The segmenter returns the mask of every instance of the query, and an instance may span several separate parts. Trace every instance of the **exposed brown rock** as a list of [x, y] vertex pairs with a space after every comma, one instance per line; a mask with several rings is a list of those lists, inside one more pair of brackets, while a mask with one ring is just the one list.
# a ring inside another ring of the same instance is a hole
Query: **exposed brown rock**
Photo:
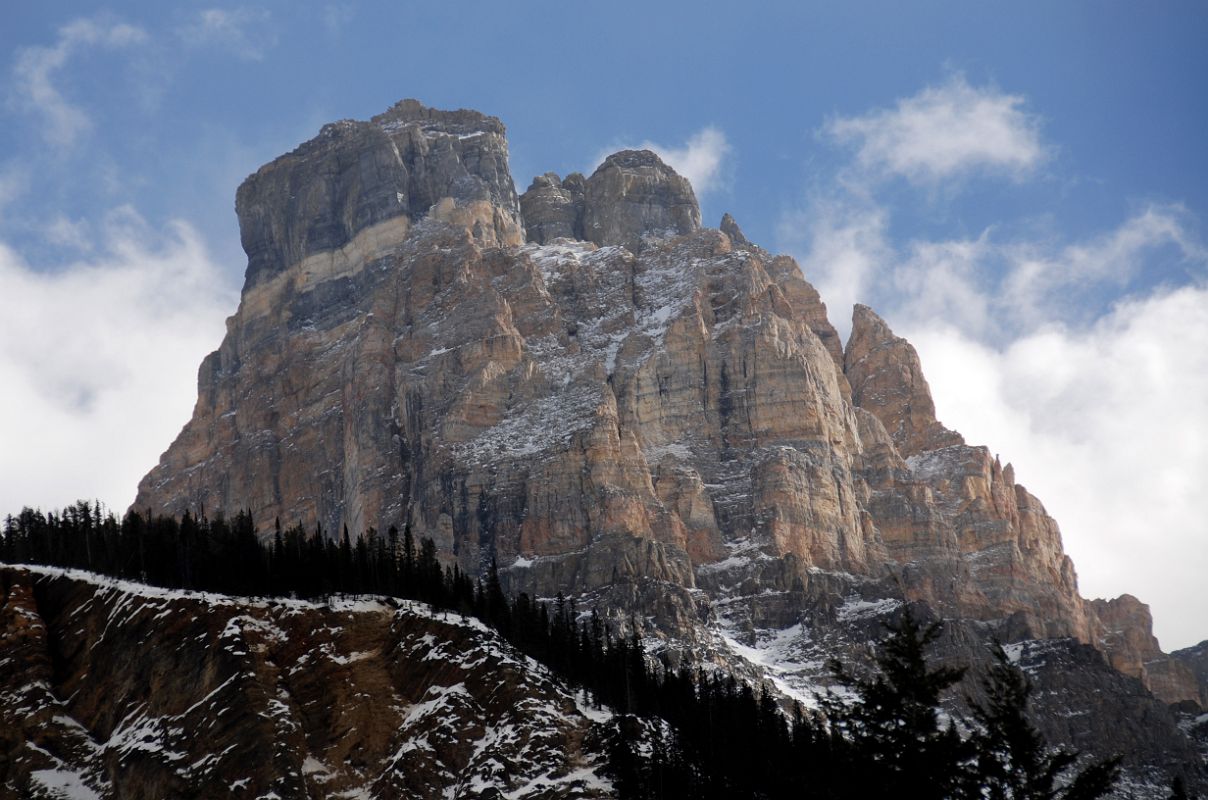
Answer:
[[1187, 701], [1205, 704], [1196, 674], [1190, 666], [1162, 651], [1152, 632], [1152, 617], [1148, 606], [1131, 595], [1126, 594], [1111, 600], [1096, 599], [1092, 601], [1098, 619], [1102, 626], [1099, 643], [1101, 649], [1115, 668], [1124, 673], [1140, 679], [1154, 694], [1168, 703]]
[[750, 244], [735, 219], [727, 212], [723, 216], [720, 223], [719, 228], [725, 234], [736, 244]]
[[1199, 689], [1201, 708], [1208, 708], [1208, 641], [1203, 641], [1197, 645], [1172, 652], [1170, 657], [1184, 666], [1194, 675]]
[[1022, 487], [1009, 482], [1007, 473], [986, 448], [955, 445], [909, 457], [907, 475], [891, 476], [891, 484], [874, 492], [869, 508], [892, 558], [910, 566], [909, 571], [923, 591], [911, 595], [962, 616], [983, 619], [1012, 617], [1016, 638], [1072, 637], [1084, 642], [1093, 641], [1095, 623], [1078, 591], [1073, 565], [1063, 551], [1059, 529], [1039, 501]]
[[767, 259], [767, 270], [794, 308], [822, 343], [834, 362], [840, 389], [850, 404], [850, 389], [847, 378], [843, 373], [843, 346], [838, 333], [827, 316], [827, 308], [816, 289], [807, 280], [798, 280], [801, 275], [801, 268], [793, 258], [781, 255], [773, 257], [759, 250], [761, 256]]
[[699, 208], [691, 185], [649, 150], [627, 150], [610, 155], [587, 180], [585, 189], [582, 238], [602, 246], [621, 245], [636, 253], [644, 247], [644, 237], [688, 234], [700, 229], [701, 220]]
[[[366, 269], [351, 258], [313, 268], [309, 259], [285, 275], [247, 290], [226, 342], [203, 366], [198, 414], [140, 488], [138, 508], [250, 508], [257, 518], [358, 530], [408, 522], [475, 572], [494, 555], [505, 565], [519, 558], [534, 562], [512, 578], [543, 591], [590, 589], [629, 575], [650, 575], [689, 587], [694, 581], [689, 555], [719, 558], [723, 544], [755, 533], [770, 553], [810, 555], [810, 563], [830, 567], [865, 565], [869, 531], [859, 513], [849, 472], [858, 434], [835, 361], [814, 332], [825, 312], [793, 262], [731, 249], [727, 238], [707, 231], [648, 246], [641, 255], [584, 244], [484, 250], [465, 229], [428, 218], [407, 229], [394, 245], [353, 240], [346, 253], [377, 247], [372, 261], [389, 269]], [[695, 472], [702, 494], [685, 499], [687, 487], [654, 489], [655, 477], [682, 468]], [[780, 507], [785, 485], [811, 494], [799, 513]], [[784, 462], [782, 446], [809, 448]]]
[[871, 309], [863, 305], [855, 305], [852, 330], [844, 356], [844, 371], [851, 386], [853, 402], [878, 417], [893, 439], [899, 452], [904, 456], [964, 443], [960, 435], [945, 428], [937, 421], [929, 387], [922, 373], [917, 353], [910, 343], [894, 335], [886, 323]]

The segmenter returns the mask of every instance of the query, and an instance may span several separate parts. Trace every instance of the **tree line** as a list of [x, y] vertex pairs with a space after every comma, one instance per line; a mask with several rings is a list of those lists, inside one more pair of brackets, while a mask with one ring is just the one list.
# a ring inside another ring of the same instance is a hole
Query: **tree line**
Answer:
[[1013, 800], [1090, 800], [1108, 793], [1118, 777], [1119, 759], [1083, 763], [1073, 752], [1050, 748], [1024, 714], [1031, 685], [999, 648], [995, 664], [984, 681], [986, 701], [971, 703], [973, 719], [963, 737], [951, 720], [941, 724], [940, 695], [962, 679], [962, 670], [929, 667], [925, 652], [940, 630], [904, 614], [882, 644], [872, 676], [858, 676], [836, 661], [831, 669], [851, 700], [828, 693], [813, 710], [794, 703], [787, 714], [765, 685], [759, 689], [716, 670], [673, 670], [647, 656], [632, 624], [628, 636], [617, 634], [596, 610], [580, 609], [561, 595], [549, 603], [504, 591], [494, 562], [482, 577], [440, 563], [433, 540], [415, 541], [409, 527], [351, 537], [345, 526], [338, 538], [276, 523], [270, 536], [260, 537], [250, 514], [241, 511], [230, 520], [185, 514], [181, 519], [128, 512], [120, 521], [96, 504], [80, 502], [54, 514], [27, 509], [6, 519], [0, 546], [0, 561], [80, 568], [159, 586], [253, 596], [325, 597], [334, 593], [385, 595], [420, 601], [483, 620], [521, 651], [543, 663], [576, 690], [617, 712], [603, 743], [617, 791], [622, 798], [856, 798], [889, 797]]

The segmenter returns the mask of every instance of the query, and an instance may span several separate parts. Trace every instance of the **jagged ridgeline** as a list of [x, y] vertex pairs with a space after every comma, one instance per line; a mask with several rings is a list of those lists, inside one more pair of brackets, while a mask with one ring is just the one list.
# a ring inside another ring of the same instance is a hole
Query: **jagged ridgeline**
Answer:
[[202, 363], [194, 417], [140, 485], [135, 508], [171, 514], [242, 510], [334, 536], [393, 526], [432, 540], [442, 562], [478, 577], [495, 561], [506, 589], [546, 598], [562, 592], [636, 623], [676, 663], [722, 663], [804, 700], [826, 676], [826, 656], [860, 654], [904, 602], [920, 604], [949, 622], [938, 646], [946, 658], [988, 669], [983, 643], [993, 636], [1012, 644], [1041, 687], [1041, 724], [1049, 738], [1106, 756], [1121, 751], [1137, 787], [1163, 785], [1175, 770], [1199, 770], [1202, 758], [1177, 717], [1206, 704], [1205, 685], [1191, 666], [1158, 650], [1145, 606], [1131, 598], [1095, 603], [1082, 599], [1056, 523], [987, 448], [969, 445], [938, 421], [916, 352], [868, 307], [856, 307], [850, 340], [843, 347], [819, 296], [794, 261], [749, 243], [732, 217], [706, 229], [690, 184], [650, 151], [610, 155], [590, 176], [544, 174], [518, 198], [509, 172], [503, 123], [473, 111], [440, 112], [407, 100], [368, 122], [340, 121], [246, 179], [236, 201], [248, 267], [242, 298], [221, 347]]

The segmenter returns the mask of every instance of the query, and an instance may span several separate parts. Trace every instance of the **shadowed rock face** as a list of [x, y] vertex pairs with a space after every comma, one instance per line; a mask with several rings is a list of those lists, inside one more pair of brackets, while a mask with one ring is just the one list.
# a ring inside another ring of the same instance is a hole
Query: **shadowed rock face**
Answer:
[[1056, 523], [995, 456], [940, 425], [915, 349], [866, 306], [856, 307], [851, 338], [843, 349], [822, 300], [793, 260], [750, 244], [730, 218], [721, 231], [703, 228], [691, 186], [649, 151], [611, 155], [590, 177], [539, 175], [518, 202], [511, 192], [501, 124], [474, 112], [436, 112], [407, 103], [368, 123], [343, 123], [258, 172], [239, 191], [249, 276], [223, 345], [202, 364], [195, 415], [140, 486], [136, 508], [251, 510], [256, 519], [337, 531], [410, 524], [417, 537], [432, 537], [444, 558], [477, 575], [496, 559], [510, 588], [548, 597], [562, 591], [648, 621], [648, 630], [684, 645], [688, 658], [740, 662], [739, 650], [714, 649], [718, 636], [746, 647], [798, 637], [802, 653], [869, 610], [920, 602], [944, 617], [978, 622], [969, 629], [1013, 641], [1060, 637], [1092, 645], [1168, 701], [1190, 698], [1186, 684], [1153, 667], [1148, 616], [1116, 613], [1083, 600]]
[[552, 172], [534, 178], [529, 188], [519, 199], [525, 224], [527, 241], [539, 244], [550, 243], [559, 238], [583, 240], [583, 212], [585, 189], [585, 178], [579, 173], [572, 173], [562, 180]]
[[620, 245], [636, 253], [642, 249], [644, 236], [652, 234], [665, 236], [688, 234], [700, 229], [700, 211], [692, 188], [687, 180], [677, 174], [649, 150], [630, 151], [611, 154], [586, 182], [583, 225], [584, 238], [601, 246]]
[[[1199, 705], [1208, 709], [1208, 641], [1202, 641], [1197, 645], [1172, 652], [1170, 657], [1188, 669], [1195, 677], [1199, 690], [1200, 698]], [[1205, 729], [1204, 733], [1208, 736], [1208, 725], [1202, 725]]]

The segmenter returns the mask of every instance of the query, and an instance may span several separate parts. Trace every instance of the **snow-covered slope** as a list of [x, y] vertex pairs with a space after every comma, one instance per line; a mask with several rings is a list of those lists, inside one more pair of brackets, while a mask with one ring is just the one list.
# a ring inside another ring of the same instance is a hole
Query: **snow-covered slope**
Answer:
[[4, 566], [0, 576], [0, 798], [298, 798], [303, 797], [590, 798], [611, 796], [611, 783], [599, 773], [604, 761], [593, 733], [609, 712], [586, 706], [538, 664], [514, 650], [478, 621], [418, 604], [378, 598], [335, 598], [329, 603], [247, 599], [204, 593], [162, 590], [70, 570]]

